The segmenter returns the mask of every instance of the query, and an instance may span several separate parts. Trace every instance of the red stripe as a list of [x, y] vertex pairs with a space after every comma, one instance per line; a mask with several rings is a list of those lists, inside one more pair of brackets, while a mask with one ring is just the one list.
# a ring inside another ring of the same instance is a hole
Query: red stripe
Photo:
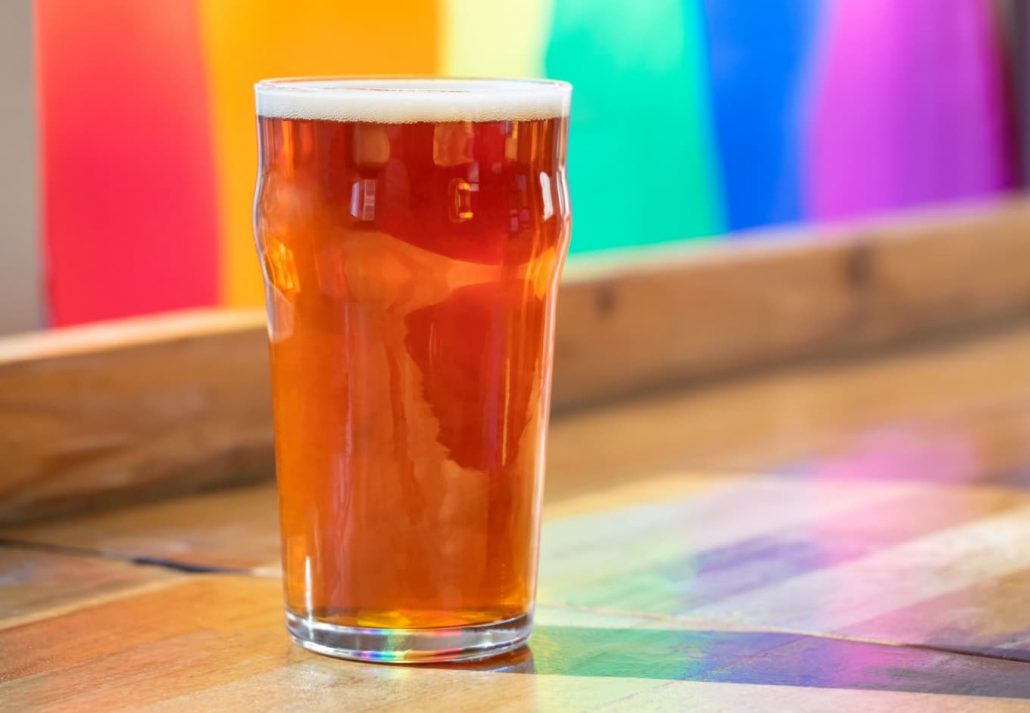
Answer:
[[60, 325], [216, 303], [217, 296], [217, 222], [204, 70], [195, 5], [181, 0], [108, 0], [85, 3], [75, 0], [36, 0], [39, 99], [41, 122], [43, 212], [51, 322]]

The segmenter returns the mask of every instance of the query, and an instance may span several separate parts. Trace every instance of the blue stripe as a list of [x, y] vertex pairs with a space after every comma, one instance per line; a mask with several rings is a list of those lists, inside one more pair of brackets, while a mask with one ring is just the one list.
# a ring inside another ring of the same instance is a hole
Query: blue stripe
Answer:
[[796, 221], [802, 218], [799, 169], [802, 96], [813, 44], [826, 3], [821, 0], [704, 0], [712, 98], [729, 228], [736, 230], [769, 224]]

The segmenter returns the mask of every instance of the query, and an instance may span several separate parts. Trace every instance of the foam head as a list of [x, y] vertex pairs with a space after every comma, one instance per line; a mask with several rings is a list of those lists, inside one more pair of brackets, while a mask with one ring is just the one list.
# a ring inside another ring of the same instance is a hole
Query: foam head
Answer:
[[564, 82], [537, 80], [453, 79], [285, 79], [261, 81], [255, 87], [258, 116], [275, 118], [387, 123], [522, 120], [545, 119], [568, 116], [571, 86]]

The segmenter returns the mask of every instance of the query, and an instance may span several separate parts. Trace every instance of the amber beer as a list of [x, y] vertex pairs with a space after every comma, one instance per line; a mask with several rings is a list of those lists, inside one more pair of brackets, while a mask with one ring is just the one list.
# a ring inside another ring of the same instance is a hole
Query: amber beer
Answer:
[[565, 172], [569, 86], [558, 82], [479, 80], [272, 80], [257, 85], [260, 161], [254, 225], [267, 288], [277, 466], [288, 630], [298, 643], [316, 651], [351, 658], [409, 662], [480, 657], [516, 648], [529, 636], [536, 583], [539, 517], [550, 389], [556, 290], [569, 239], [570, 217]]

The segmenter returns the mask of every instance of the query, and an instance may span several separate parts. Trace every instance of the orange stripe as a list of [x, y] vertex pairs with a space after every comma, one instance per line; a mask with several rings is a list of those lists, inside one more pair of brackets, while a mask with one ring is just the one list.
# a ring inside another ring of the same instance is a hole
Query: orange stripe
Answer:
[[263, 289], [252, 238], [251, 211], [256, 172], [256, 141], [252, 84], [262, 78], [280, 76], [343, 74], [434, 74], [439, 66], [439, 11], [435, 0], [399, 0], [387, 3], [371, 3], [355, 0], [198, 0], [207, 61], [220, 200], [221, 262], [221, 302], [235, 306], [260, 304]]

